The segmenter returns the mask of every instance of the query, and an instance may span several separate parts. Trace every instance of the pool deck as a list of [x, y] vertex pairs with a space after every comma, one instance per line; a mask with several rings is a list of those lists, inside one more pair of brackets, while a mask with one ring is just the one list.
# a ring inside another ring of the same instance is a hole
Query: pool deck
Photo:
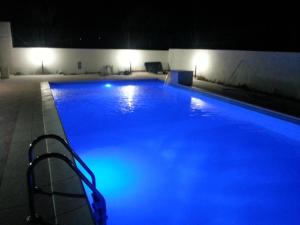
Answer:
[[[135, 74], [136, 75], [125, 76], [117, 75], [113, 76], [85, 75], [70, 75], [66, 76], [62, 75], [47, 75], [13, 76], [7, 80], [0, 80], [0, 219], [1, 225], [12, 225], [25, 224], [25, 219], [28, 214], [28, 207], [27, 190], [25, 176], [26, 170], [28, 163], [26, 151], [30, 142], [36, 137], [45, 133], [45, 129], [42, 98], [41, 87], [41, 82], [50, 81], [98, 80], [109, 79], [126, 79], [155, 78], [164, 79], [163, 75]], [[294, 116], [300, 118], [300, 102], [289, 99], [281, 98], [231, 87], [226, 87], [221, 85], [198, 80], [194, 80], [194, 86], [207, 91], [269, 109]], [[43, 208], [48, 209], [43, 213], [48, 219], [53, 217], [53, 206], [49, 203], [43, 203]], [[49, 176], [49, 170], [45, 167], [41, 167], [39, 173], [43, 174], [43, 182], [48, 184]], [[45, 146], [40, 145], [38, 150], [40, 153], [45, 151]], [[69, 211], [80, 210], [76, 204]]]

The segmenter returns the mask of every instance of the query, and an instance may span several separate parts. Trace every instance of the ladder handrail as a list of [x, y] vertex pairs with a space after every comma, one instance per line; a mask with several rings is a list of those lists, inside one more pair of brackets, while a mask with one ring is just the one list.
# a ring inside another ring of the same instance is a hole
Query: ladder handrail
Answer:
[[[67, 141], [60, 137], [60, 136], [53, 134], [46, 134], [38, 137], [31, 143], [29, 148], [28, 151], [28, 157], [30, 164], [33, 160], [33, 151], [36, 145], [41, 141], [45, 139], [53, 139], [60, 142], [68, 151], [81, 165], [89, 174], [91, 177], [93, 185], [96, 186], [96, 179], [94, 174], [84, 162], [70, 146], [67, 142]], [[34, 178], [33, 179], [33, 183], [35, 183]]]
[[59, 153], [46, 153], [36, 158], [32, 161], [29, 164], [29, 166], [27, 170], [27, 186], [28, 190], [29, 204], [30, 216], [28, 217], [28, 221], [34, 222], [35, 221], [39, 221], [40, 219], [37, 215], [35, 209], [34, 193], [36, 192], [35, 185], [33, 181], [34, 173], [34, 169], [36, 165], [37, 165], [44, 160], [51, 158], [55, 158], [64, 161], [80, 178], [88, 187], [92, 190], [93, 194], [100, 203], [102, 203], [101, 208], [101, 212], [102, 224], [106, 224], [106, 203], [104, 198], [101, 193], [97, 190], [96, 186], [88, 180], [84, 174], [77, 168], [73, 161], [70, 160], [70, 159], [63, 155]]

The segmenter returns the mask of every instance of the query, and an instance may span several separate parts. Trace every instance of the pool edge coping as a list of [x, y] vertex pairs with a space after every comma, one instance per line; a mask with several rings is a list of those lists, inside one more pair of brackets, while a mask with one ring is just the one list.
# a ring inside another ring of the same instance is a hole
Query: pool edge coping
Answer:
[[182, 88], [194, 92], [206, 95], [206, 96], [214, 98], [220, 100], [222, 100], [231, 104], [234, 104], [240, 107], [242, 107], [251, 110], [270, 116], [293, 123], [300, 125], [300, 118], [287, 114], [270, 109], [260, 106], [243, 101], [228, 97], [212, 92], [203, 89], [199, 87], [193, 86], [186, 86], [179, 84], [168, 84], [170, 85], [178, 88]]
[[[67, 140], [67, 138], [63, 126], [56, 108], [55, 103], [50, 86], [49, 81], [45, 81], [40, 83], [41, 94], [42, 108], [42, 113], [44, 129], [44, 134], [48, 134], [48, 130], [50, 126], [58, 127], [60, 131], [58, 135], [62, 136], [63, 139]], [[86, 224], [91, 224], [95, 225], [96, 223], [89, 201], [82, 183], [78, 178], [78, 182], [75, 181], [77, 188], [79, 192], [83, 192], [85, 196], [84, 200], [87, 204], [81, 208], [89, 211], [90, 218], [87, 218]], [[56, 202], [54, 197], [52, 197], [54, 211], [56, 223], [60, 224], [58, 217], [63, 218], [64, 213], [58, 214], [56, 210]], [[56, 170], [56, 172], [59, 170], [52, 166], [50, 160], [48, 163], [49, 167], [50, 177], [51, 186], [52, 186], [53, 182], [53, 177], [52, 172]], [[81, 212], [76, 214], [72, 214], [72, 220], [77, 221], [78, 218], [82, 218]], [[56, 119], [51, 119], [51, 125], [49, 125], [49, 121], [46, 118], [46, 111], [51, 117]], [[48, 141], [45, 142], [47, 152], [48, 154], [49, 145]], [[67, 154], [66, 155], [74, 162], [74, 158], [71, 155]], [[66, 211], [71, 210], [66, 207]], [[57, 133], [51, 131], [50, 133]], [[65, 150], [63, 153], [67, 153]], [[76, 213], [76, 210], [72, 211]], [[64, 224], [68, 224], [65, 221]], [[53, 187], [51, 187], [52, 190], [53, 192]], [[76, 224], [75, 222], [71, 224]]]

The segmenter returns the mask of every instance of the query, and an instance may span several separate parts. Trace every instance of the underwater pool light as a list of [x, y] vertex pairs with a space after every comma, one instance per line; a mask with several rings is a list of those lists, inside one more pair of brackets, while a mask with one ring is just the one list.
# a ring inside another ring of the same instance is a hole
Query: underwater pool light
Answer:
[[111, 87], [113, 86], [109, 83], [105, 84], [105, 87]]

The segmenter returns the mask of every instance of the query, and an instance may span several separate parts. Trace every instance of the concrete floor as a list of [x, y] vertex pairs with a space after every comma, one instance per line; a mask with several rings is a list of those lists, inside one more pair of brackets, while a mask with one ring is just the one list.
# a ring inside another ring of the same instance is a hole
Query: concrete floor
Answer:
[[[25, 224], [25, 219], [28, 214], [28, 208], [27, 191], [25, 179], [25, 174], [28, 162], [26, 151], [30, 142], [36, 137], [44, 133], [44, 127], [42, 109], [40, 83], [44, 81], [52, 81], [89, 80], [114, 79], [157, 78], [164, 79], [164, 76], [144, 74], [124, 76], [119, 75], [102, 77], [98, 75], [76, 75], [72, 76], [56, 75], [15, 76], [11, 76], [9, 80], [0, 80], [0, 225], [12, 225]], [[202, 81], [195, 80], [193, 85], [204, 90], [246, 102], [263, 107], [298, 117], [300, 118], [300, 102], [287, 99], [274, 97], [254, 92], [247, 91]], [[49, 204], [49, 206], [43, 206], [48, 207], [50, 215], [53, 210]], [[49, 179], [48, 175], [43, 179]]]

